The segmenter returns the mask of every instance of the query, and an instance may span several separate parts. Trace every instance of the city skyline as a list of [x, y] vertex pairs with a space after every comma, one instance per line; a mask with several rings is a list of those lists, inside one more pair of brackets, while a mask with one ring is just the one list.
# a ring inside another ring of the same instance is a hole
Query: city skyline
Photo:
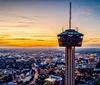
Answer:
[[62, 32], [62, 27], [64, 27], [64, 29], [68, 29], [69, 15], [69, 2], [71, 1], [73, 5], [72, 8], [72, 28], [74, 28], [78, 27], [80, 32], [85, 34], [83, 42], [83, 47], [100, 47], [100, 35], [99, 22], [100, 16], [99, 18], [100, 12], [99, 13], [100, 7], [100, 1], [98, 0], [8, 0], [10, 1], [5, 0], [1, 0], [0, 3], [0, 47], [14, 47], [54, 47], [58, 46], [57, 35], [57, 34]]

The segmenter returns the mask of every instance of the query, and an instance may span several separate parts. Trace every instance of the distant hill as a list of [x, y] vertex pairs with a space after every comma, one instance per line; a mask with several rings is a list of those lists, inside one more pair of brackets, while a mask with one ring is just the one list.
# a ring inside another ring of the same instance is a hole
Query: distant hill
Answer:
[[76, 48], [76, 53], [100, 53], [100, 48]]

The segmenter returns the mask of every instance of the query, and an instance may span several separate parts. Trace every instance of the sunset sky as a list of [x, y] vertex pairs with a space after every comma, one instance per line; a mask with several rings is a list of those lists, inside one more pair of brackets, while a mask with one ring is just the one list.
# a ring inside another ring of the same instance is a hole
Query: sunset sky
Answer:
[[80, 32], [83, 33], [84, 33], [84, 37], [83, 46], [92, 47], [100, 47], [100, 0], [4, 0], [0, 0], [0, 47], [46, 47], [53, 47], [58, 46], [57, 35], [58, 34], [62, 32], [62, 27], [64, 27], [64, 29], [68, 29], [69, 7], [69, 2], [71, 1], [72, 3], [72, 28], [74, 28], [78, 27]]

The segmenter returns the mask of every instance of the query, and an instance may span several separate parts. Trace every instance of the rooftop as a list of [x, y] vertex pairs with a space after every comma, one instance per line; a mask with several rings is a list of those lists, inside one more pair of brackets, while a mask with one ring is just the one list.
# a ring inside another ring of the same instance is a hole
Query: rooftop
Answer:
[[69, 29], [67, 30], [66, 30], [63, 32], [59, 34], [57, 35], [59, 36], [63, 36], [70, 35], [74, 35], [85, 36], [83, 34], [78, 32], [78, 31], [73, 30], [75, 29]]

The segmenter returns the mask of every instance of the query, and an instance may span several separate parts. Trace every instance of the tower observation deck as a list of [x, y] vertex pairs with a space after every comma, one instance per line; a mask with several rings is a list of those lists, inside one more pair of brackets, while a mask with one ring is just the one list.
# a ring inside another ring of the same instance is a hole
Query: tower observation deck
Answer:
[[75, 47], [81, 47], [82, 46], [83, 36], [85, 35], [73, 29], [71, 29], [71, 1], [70, 3], [70, 12], [69, 16], [70, 14], [69, 21], [69, 29], [68, 29], [61, 33], [57, 35], [58, 37], [59, 46], [61, 47], [65, 47], [65, 85], [75, 85], [75, 71], [74, 73], [75, 67]]

